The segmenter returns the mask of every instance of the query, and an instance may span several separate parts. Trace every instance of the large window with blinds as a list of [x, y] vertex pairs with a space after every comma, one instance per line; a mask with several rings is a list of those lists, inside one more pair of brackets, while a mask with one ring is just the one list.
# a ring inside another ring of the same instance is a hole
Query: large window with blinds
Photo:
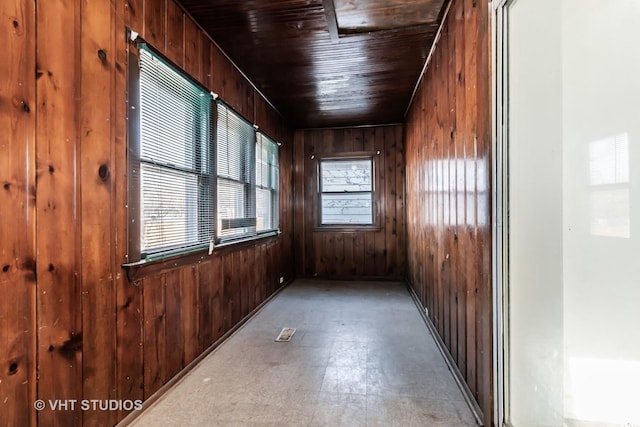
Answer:
[[129, 56], [129, 192], [128, 201], [130, 261], [148, 261], [213, 246], [278, 232], [278, 194], [279, 189], [278, 144], [220, 100], [189, 78], [143, 42], [136, 42]]
[[278, 230], [278, 147], [275, 142], [262, 133], [220, 100], [216, 105], [217, 111], [216, 136], [217, 194], [216, 200], [217, 210], [217, 225], [216, 230], [217, 242], [221, 242], [250, 237], [263, 233]]
[[139, 219], [138, 226], [140, 259], [160, 254], [180, 251], [208, 244], [213, 238], [214, 228], [211, 155], [210, 121], [212, 96], [141, 44], [138, 48], [138, 91], [139, 125], [138, 144], [133, 144], [131, 172], [137, 182], [135, 194]]

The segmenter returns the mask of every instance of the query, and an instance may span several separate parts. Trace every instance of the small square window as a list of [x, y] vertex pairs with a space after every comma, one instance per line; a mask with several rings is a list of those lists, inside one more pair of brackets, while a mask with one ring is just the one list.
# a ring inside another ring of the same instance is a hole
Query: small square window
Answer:
[[373, 158], [320, 159], [319, 164], [319, 183], [320, 189], [319, 194], [320, 226], [335, 225], [347, 226], [352, 225], [374, 225], [374, 177]]

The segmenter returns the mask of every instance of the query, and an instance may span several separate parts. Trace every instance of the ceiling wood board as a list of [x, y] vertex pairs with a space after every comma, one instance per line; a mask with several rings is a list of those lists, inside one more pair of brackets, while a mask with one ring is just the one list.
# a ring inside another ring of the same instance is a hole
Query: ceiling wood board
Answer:
[[[332, 0], [257, 0], [247, 1], [215, 0], [181, 0], [184, 7], [291, 124], [297, 128], [351, 126], [401, 122], [438, 27], [438, 18], [429, 22], [398, 29], [380, 25], [381, 31], [368, 31], [332, 37], [324, 4]], [[430, 9], [420, 16], [440, 16], [443, 0], [425, 1]], [[409, 2], [387, 1], [389, 14], [399, 14], [399, 3], [413, 4]], [[371, 21], [371, 13], [365, 9], [362, 16]], [[382, 2], [373, 0], [379, 15]]]

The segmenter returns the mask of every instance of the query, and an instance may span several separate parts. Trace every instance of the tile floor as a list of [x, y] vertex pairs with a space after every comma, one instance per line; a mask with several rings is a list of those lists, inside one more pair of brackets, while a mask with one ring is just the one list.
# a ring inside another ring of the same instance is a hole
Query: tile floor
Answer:
[[[296, 280], [174, 387], [132, 423], [135, 427], [155, 426], [476, 426], [474, 418], [403, 283], [382, 282], [346, 282], [311, 280]], [[291, 342], [274, 342], [283, 327], [297, 328]]]

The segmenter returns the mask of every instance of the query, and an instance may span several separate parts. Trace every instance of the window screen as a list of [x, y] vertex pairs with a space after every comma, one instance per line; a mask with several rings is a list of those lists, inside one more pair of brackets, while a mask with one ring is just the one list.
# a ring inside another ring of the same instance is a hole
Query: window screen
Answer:
[[373, 162], [371, 158], [363, 159], [352, 159], [320, 160], [319, 166], [320, 180], [320, 209], [321, 225], [347, 225], [351, 224], [360, 225], [373, 225]]
[[222, 241], [256, 235], [256, 199], [255, 176], [255, 128], [223, 103], [218, 101], [217, 106], [217, 200], [217, 233], [218, 241]]
[[278, 164], [278, 145], [272, 140], [263, 134], [258, 132], [256, 146], [256, 227], [258, 232], [272, 231], [278, 229], [278, 199], [279, 187]]
[[210, 124], [211, 96], [143, 46], [139, 45], [140, 144], [139, 148], [140, 240], [141, 259], [149, 254], [182, 249], [207, 244], [213, 237], [212, 171], [210, 153]]

